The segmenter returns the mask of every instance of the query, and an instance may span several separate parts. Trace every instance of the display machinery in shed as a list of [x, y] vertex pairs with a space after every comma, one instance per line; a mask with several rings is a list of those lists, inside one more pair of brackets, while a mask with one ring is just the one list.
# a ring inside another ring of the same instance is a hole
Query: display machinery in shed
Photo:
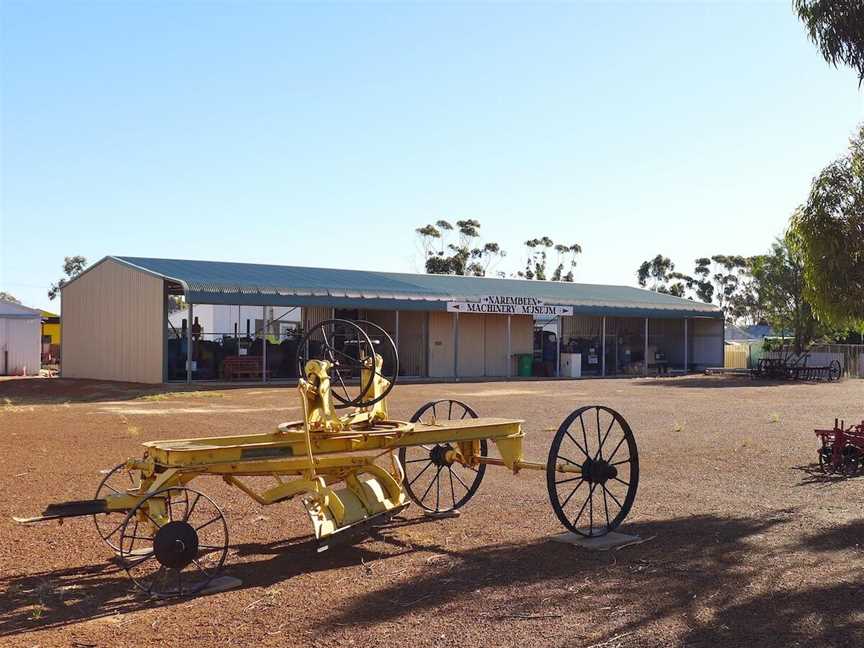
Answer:
[[[146, 442], [143, 457], [130, 459], [111, 470], [100, 483], [93, 499], [49, 505], [39, 517], [15, 519], [22, 524], [92, 514], [98, 533], [137, 586], [149, 595], [164, 597], [192, 594], [203, 590], [222, 569], [229, 548], [228, 527], [223, 512], [211, 498], [191, 486], [191, 482], [203, 476], [218, 476], [264, 506], [300, 497], [311, 521], [319, 552], [370, 527], [382, 524], [413, 502], [429, 514], [441, 514], [463, 507], [477, 491], [488, 466], [504, 466], [515, 474], [523, 470], [544, 471], [553, 512], [568, 530], [584, 536], [600, 536], [619, 526], [632, 507], [638, 484], [638, 453], [633, 433], [621, 414], [603, 405], [581, 406], [566, 417], [554, 437], [546, 463], [524, 460], [522, 420], [480, 416], [468, 405], [456, 400], [429, 401], [408, 422], [390, 419], [386, 398], [395, 385], [399, 361], [391, 339], [379, 326], [370, 323], [330, 319], [311, 327], [299, 344], [298, 363], [302, 376], [298, 388], [304, 419], [279, 425], [275, 431], [258, 434]], [[271, 477], [274, 485], [261, 492], [242, 478]], [[489, 454], [489, 441], [495, 444], [499, 458]], [[351, 410], [340, 416], [338, 409]]]

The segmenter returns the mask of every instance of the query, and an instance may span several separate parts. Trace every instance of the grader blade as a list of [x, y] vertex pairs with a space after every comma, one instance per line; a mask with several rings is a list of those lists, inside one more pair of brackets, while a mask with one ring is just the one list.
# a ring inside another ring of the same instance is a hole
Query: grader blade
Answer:
[[71, 501], [53, 504], [48, 505], [43, 511], [41, 515], [27, 518], [23, 517], [12, 517], [16, 523], [27, 524], [71, 517], [87, 516], [107, 512], [107, 505], [105, 500], [99, 499], [97, 500], [87, 500]]
[[325, 537], [317, 539], [316, 553], [321, 553], [333, 547], [351, 544], [367, 536], [373, 528], [387, 524], [394, 517], [407, 508], [411, 504], [405, 503], [393, 509], [376, 514], [358, 522], [338, 528], [329, 535]]

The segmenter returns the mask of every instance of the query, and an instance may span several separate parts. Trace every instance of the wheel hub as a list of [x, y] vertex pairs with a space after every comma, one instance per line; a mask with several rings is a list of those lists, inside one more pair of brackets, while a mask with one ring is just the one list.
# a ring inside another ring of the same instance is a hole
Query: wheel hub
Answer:
[[448, 461], [447, 456], [452, 449], [451, 445], [448, 444], [444, 445], [435, 445], [430, 452], [430, 459], [436, 467], [445, 467], [451, 465], [453, 461]]
[[173, 569], [181, 569], [190, 564], [197, 555], [199, 544], [198, 534], [192, 525], [184, 521], [172, 521], [161, 527], [155, 535], [153, 542], [155, 557], [160, 564]]
[[595, 460], [588, 458], [582, 465], [582, 475], [585, 480], [590, 483], [598, 483], [602, 484], [609, 480], [617, 477], [618, 472], [617, 468], [605, 460], [601, 459]]

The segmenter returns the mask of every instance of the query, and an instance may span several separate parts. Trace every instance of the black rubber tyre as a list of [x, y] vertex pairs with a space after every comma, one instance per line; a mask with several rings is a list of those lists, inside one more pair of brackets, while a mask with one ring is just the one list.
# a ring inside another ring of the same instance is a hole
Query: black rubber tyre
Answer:
[[[560, 521], [568, 530], [586, 537], [602, 536], [621, 525], [631, 509], [637, 492], [639, 475], [638, 453], [635, 438], [629, 425], [619, 413], [609, 407], [594, 405], [577, 409], [563, 421], [551, 444], [547, 464], [547, 488], [553, 510]], [[578, 466], [582, 473], [565, 473], [556, 471], [558, 464]], [[588, 525], [584, 525], [586, 511]]]
[[[486, 465], [468, 466], [456, 462], [448, 464], [442, 458], [452, 446], [447, 443], [441, 444], [401, 447], [399, 451], [399, 460], [405, 475], [403, 486], [410, 499], [427, 513], [444, 513], [463, 507], [477, 491], [485, 473]], [[433, 420], [449, 420], [479, 417], [470, 406], [460, 401], [445, 399], [426, 403], [411, 417], [410, 422], [429, 422]], [[480, 441], [480, 456], [488, 456], [488, 446], [486, 438]]]

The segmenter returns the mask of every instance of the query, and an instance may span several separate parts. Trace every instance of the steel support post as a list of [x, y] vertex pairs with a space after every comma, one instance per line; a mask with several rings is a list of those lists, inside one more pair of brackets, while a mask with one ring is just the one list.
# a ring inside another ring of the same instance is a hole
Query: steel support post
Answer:
[[507, 315], [507, 376], [508, 378], [512, 377], [512, 353], [511, 330], [511, 315]]
[[397, 309], [395, 312], [395, 337], [394, 342], [398, 356], [400, 333], [400, 319], [399, 312]]
[[688, 356], [689, 352], [688, 337], [688, 318], [684, 318], [684, 369], [685, 375], [689, 370], [689, 360]]
[[643, 371], [643, 375], [647, 376], [648, 372], [648, 356], [649, 346], [648, 342], [649, 332], [649, 320], [646, 316], [644, 326], [644, 354]]
[[192, 336], [193, 314], [193, 304], [189, 301], [188, 308], [187, 342], [187, 353], [186, 364], [187, 368], [186, 375], [186, 380], [187, 384], [191, 384], [192, 378], [192, 356], [193, 358], [192, 350], [193, 340]]
[[606, 316], [602, 316], [602, 321], [601, 346], [601, 353], [602, 357], [601, 366], [601, 374], [604, 378], [606, 375]]
[[266, 382], [267, 360], [267, 342], [268, 326], [266, 306], [262, 306], [262, 320], [263, 324], [262, 347], [262, 383]]
[[556, 377], [560, 378], [561, 376], [560, 366], [561, 346], [561, 337], [562, 325], [561, 316], [557, 316], [556, 321]]
[[457, 380], [459, 378], [458, 363], [459, 353], [458, 355], [459, 347], [459, 311], [454, 312], [454, 328], [453, 326], [454, 333], [453, 337], [454, 359], [454, 376]]

